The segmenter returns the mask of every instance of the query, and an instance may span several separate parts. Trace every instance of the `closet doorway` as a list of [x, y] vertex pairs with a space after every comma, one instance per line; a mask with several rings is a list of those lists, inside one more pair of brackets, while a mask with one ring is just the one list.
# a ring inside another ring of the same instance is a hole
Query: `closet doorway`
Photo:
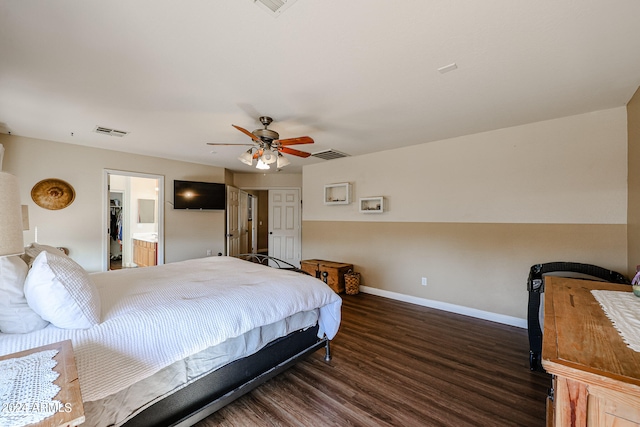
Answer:
[[104, 240], [103, 270], [143, 267], [164, 264], [164, 176], [114, 170], [104, 170], [105, 220], [107, 233]]

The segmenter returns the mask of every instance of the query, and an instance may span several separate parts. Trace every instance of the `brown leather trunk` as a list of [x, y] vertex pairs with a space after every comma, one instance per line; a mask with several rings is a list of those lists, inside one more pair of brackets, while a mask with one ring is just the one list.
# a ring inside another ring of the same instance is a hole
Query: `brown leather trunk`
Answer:
[[345, 291], [345, 280], [344, 276], [349, 270], [353, 270], [353, 265], [351, 264], [337, 262], [317, 259], [301, 260], [301, 269], [304, 271], [328, 284], [337, 294]]

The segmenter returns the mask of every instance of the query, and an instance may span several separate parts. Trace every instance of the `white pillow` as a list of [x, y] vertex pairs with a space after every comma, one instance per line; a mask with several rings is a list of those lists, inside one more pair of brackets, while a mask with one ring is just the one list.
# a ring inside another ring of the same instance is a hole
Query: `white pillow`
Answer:
[[100, 300], [98, 291], [85, 270], [73, 260], [65, 255], [42, 251], [37, 255], [27, 276], [24, 291], [29, 306], [44, 319], [50, 322], [57, 327], [67, 329], [86, 329], [100, 323]]
[[24, 293], [24, 285], [28, 270], [27, 264], [22, 260], [20, 256], [12, 256], [8, 257], [0, 257], [0, 331], [4, 333], [26, 333], [43, 328], [49, 324], [44, 320], [28, 306]]
[[28, 265], [30, 268], [37, 256], [40, 252], [45, 251], [56, 254], [61, 255], [66, 255], [64, 252], [57, 248], [52, 246], [39, 244], [34, 242], [29, 246], [25, 248], [25, 253], [21, 257]]

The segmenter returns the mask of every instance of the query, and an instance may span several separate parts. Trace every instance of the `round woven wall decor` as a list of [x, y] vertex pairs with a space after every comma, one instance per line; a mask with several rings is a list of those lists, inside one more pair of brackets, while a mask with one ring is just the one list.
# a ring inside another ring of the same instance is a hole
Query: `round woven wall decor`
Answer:
[[40, 207], [51, 210], [60, 210], [70, 205], [75, 200], [75, 192], [72, 186], [68, 183], [62, 180], [53, 178], [45, 179], [35, 184], [31, 191], [31, 196], [34, 202]]

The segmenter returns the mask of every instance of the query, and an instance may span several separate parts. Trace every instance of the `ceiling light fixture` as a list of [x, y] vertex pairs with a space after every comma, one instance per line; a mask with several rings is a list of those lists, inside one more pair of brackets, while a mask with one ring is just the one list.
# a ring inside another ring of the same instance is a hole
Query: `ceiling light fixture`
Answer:
[[261, 158], [258, 158], [258, 160], [256, 166], [257, 169], [266, 170], [270, 169], [270, 166], [267, 164], [263, 162]]
[[276, 157], [271, 150], [272, 149], [267, 148], [265, 150], [264, 148], [261, 158], [264, 163], [269, 164], [276, 162]]
[[279, 150], [268, 143], [264, 142], [263, 145], [264, 148], [260, 148], [252, 147], [238, 157], [241, 162], [249, 166], [253, 166], [253, 160], [257, 159], [255, 166], [257, 169], [266, 170], [270, 169], [270, 165], [276, 163], [276, 167], [279, 169], [291, 164], [289, 160], [283, 156]]
[[290, 161], [286, 158], [280, 153], [278, 153], [276, 166], [278, 170], [290, 164]]
[[253, 156], [252, 152], [253, 148], [251, 148], [248, 150], [240, 156], [238, 158], [241, 162], [250, 166], [252, 165], [253, 160]]
[[[306, 158], [312, 155], [310, 153], [287, 147], [290, 145], [313, 144], [314, 140], [308, 136], [303, 136], [294, 138], [280, 139], [278, 133], [268, 128], [274, 119], [267, 116], [261, 116], [259, 119], [265, 128], [257, 129], [251, 132], [246, 129], [236, 125], [231, 125], [244, 134], [250, 137], [255, 145], [237, 158], [242, 162], [250, 166], [253, 166], [253, 159], [257, 160], [256, 168], [261, 169], [269, 169], [269, 165], [277, 162], [277, 167], [281, 168], [291, 163], [281, 155], [283, 151], [285, 154]], [[209, 142], [207, 145], [236, 145], [238, 144], [218, 143]]]

